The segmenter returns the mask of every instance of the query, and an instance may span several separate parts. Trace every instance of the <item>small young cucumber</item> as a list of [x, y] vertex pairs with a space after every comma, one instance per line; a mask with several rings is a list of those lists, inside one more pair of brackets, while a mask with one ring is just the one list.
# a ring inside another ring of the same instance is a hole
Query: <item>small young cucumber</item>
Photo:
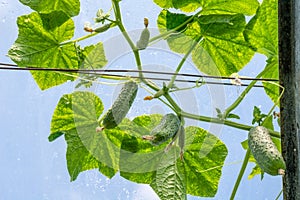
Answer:
[[115, 101], [112, 106], [107, 112], [104, 117], [102, 123], [102, 129], [110, 129], [114, 128], [124, 119], [128, 112], [136, 96], [138, 88], [138, 86], [135, 82], [131, 81], [124, 84], [119, 95]]
[[108, 23], [110, 24], [106, 24], [102, 26], [95, 29], [94, 32], [99, 33], [101, 33], [107, 31], [110, 27], [111, 29], [112, 23]]
[[169, 113], [164, 116], [160, 122], [150, 133], [150, 135], [147, 135], [143, 136], [144, 141], [145, 140], [149, 140], [153, 145], [158, 145], [164, 142], [173, 137], [177, 133], [180, 126], [180, 121], [178, 117], [174, 114], [173, 113]]
[[144, 49], [148, 46], [150, 35], [150, 30], [149, 32], [148, 28], [144, 28], [144, 29], [141, 34], [140, 37], [140, 39], [138, 40], [136, 45], [139, 50], [143, 50]]
[[145, 27], [140, 36], [140, 38], [137, 42], [136, 47], [137, 45], [137, 49], [141, 50], [145, 49], [148, 45], [150, 36], [150, 32], [147, 27], [148, 27], [148, 19], [146, 18], [144, 18], [144, 23]]
[[253, 128], [249, 131], [248, 138], [248, 144], [251, 151], [258, 164], [263, 171], [269, 174], [274, 176], [277, 175], [283, 175], [284, 173], [285, 167], [286, 169], [285, 163], [281, 154], [273, 142], [269, 133], [268, 129], [262, 126], [258, 126]]

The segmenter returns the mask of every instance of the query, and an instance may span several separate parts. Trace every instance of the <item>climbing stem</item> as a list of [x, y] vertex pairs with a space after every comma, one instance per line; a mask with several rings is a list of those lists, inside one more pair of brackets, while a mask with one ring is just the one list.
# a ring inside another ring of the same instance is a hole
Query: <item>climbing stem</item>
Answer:
[[[248, 125], [242, 124], [228, 120], [222, 120], [219, 118], [214, 118], [205, 116], [197, 115], [189, 113], [182, 111], [181, 114], [184, 117], [201, 121], [213, 123], [220, 124], [224, 124], [224, 125], [239, 129], [249, 131], [254, 126], [250, 126]], [[280, 133], [273, 130], [268, 129], [270, 133], [271, 136], [278, 138], [280, 138]]]
[[150, 82], [144, 78], [142, 71], [142, 65], [139, 53], [139, 51], [136, 47], [134, 43], [128, 34], [122, 22], [122, 17], [119, 5], [119, 0], [112, 0], [113, 5], [113, 9], [116, 17], [116, 22], [118, 27], [122, 33], [125, 39], [128, 43], [134, 54], [135, 59], [137, 67], [139, 71], [139, 77], [142, 82], [152, 89], [156, 91], [160, 90], [159, 89], [156, 85]]
[[246, 154], [244, 158], [243, 163], [238, 176], [236, 181], [232, 192], [230, 198], [230, 200], [233, 200], [237, 191], [238, 188], [240, 184], [242, 178], [244, 174], [245, 170], [247, 166], [250, 155], [250, 149], [248, 148], [246, 152]]
[[76, 43], [83, 40], [87, 39], [96, 35], [100, 33], [96, 32], [93, 32], [93, 33], [83, 36], [73, 40], [71, 40], [64, 42], [60, 43], [60, 46], [66, 45], [72, 43]]
[[[257, 80], [253, 80], [239, 96], [224, 112], [223, 116], [224, 118], [225, 119], [231, 111], [235, 109], [242, 101], [247, 94], [253, 87], [257, 82]], [[256, 78], [261, 78], [259, 77], [263, 76], [266, 71], [266, 69], [265, 69], [257, 75]]]
[[191, 53], [194, 49], [201, 39], [203, 37], [199, 37], [198, 39], [192, 42], [191, 46], [188, 51], [184, 56], [178, 65], [175, 72], [170, 81], [168, 85], [168, 88], [172, 88], [177, 76], [177, 75], [181, 69], [186, 60]]

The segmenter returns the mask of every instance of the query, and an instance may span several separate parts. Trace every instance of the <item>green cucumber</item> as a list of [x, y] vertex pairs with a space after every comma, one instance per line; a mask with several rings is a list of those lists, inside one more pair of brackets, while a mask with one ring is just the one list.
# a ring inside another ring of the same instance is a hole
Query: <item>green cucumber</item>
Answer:
[[95, 29], [94, 32], [99, 33], [101, 33], [107, 31], [110, 27], [111, 29], [111, 27], [113, 23], [108, 23], [110, 24], [106, 24], [102, 26]]
[[102, 121], [102, 129], [111, 129], [116, 127], [124, 119], [128, 112], [136, 96], [138, 88], [138, 86], [135, 82], [131, 81], [124, 84], [119, 95], [115, 101], [112, 106], [107, 112], [104, 117]]
[[258, 164], [263, 171], [269, 174], [274, 176], [277, 175], [283, 175], [286, 167], [285, 163], [281, 154], [274, 143], [273, 142], [269, 133], [268, 129], [262, 126], [258, 126], [253, 128], [249, 131], [248, 138], [248, 144], [251, 151]]
[[137, 45], [137, 49], [141, 50], [145, 49], [148, 45], [150, 36], [150, 32], [147, 27], [145, 27], [140, 36], [140, 38], [137, 42], [136, 47]]
[[158, 145], [162, 143], [175, 136], [180, 126], [180, 121], [178, 117], [174, 114], [173, 113], [169, 113], [164, 116], [160, 122], [150, 133], [150, 135], [147, 135], [143, 136], [144, 141], [145, 140], [149, 140], [153, 145]]

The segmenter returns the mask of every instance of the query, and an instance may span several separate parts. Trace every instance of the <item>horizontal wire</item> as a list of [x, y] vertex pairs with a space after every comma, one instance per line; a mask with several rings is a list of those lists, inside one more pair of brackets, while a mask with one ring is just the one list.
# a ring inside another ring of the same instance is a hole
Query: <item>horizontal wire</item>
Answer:
[[[231, 83], [226, 83], [216, 82], [208, 81], [194, 80], [176, 79], [176, 82], [194, 83], [200, 83], [214, 85], [222, 85], [233, 86], [237, 86]], [[95, 73], [90, 72], [86, 73], [82, 73], [85, 74], [96, 74], [102, 76], [108, 76], [124, 78], [129, 78], [127, 77], [134, 78], [141, 78], [138, 76], [134, 76], [130, 75], [130, 76], [125, 75], [109, 74]], [[166, 78], [147, 77], [144, 77], [145, 79], [154, 80], [166, 81], [170, 81], [170, 79]], [[252, 87], [265, 87], [262, 85], [255, 85]], [[241, 84], [238, 86], [242, 86], [245, 87], [249, 85], [247, 84]]]
[[[128, 72], [135, 72], [140, 73], [138, 72], [155, 74], [166, 75], [171, 75], [184, 76], [202, 78], [223, 79], [237, 79], [234, 77], [218, 76], [202, 75], [192, 74], [182, 73], [162, 72], [157, 71], [141, 70], [136, 70], [116, 69], [71, 69], [51, 68], [47, 68], [27, 67], [19, 68], [17, 64], [1, 63], [0, 61], [0, 65], [5, 66], [11, 66], [9, 67], [0, 67], [0, 69], [7, 70], [25, 70], [46, 71], [54, 71], [71, 72], [75, 72], [79, 73], [84, 72], [117, 72], [121, 73]], [[267, 81], [273, 81], [277, 82], [279, 80], [277, 79], [266, 78], [260, 79], [261, 78], [243, 77], [237, 77], [241, 80], [246, 80]], [[11, 68], [11, 67], [15, 67], [16, 68]]]
[[[81, 70], [83, 69], [70, 69], [52, 68], [48, 68], [26, 67], [18, 67], [17, 65], [13, 64], [4, 63], [0, 63], [0, 65], [5, 66], [7, 67], [0, 67], [0, 70], [6, 70], [27, 71], [46, 71], [63, 72], [78, 73], [95, 75], [104, 76], [108, 76], [124, 78], [129, 77], [129, 76], [123, 75], [113, 74], [108, 74], [108, 72], [115, 72], [119, 73], [130, 72], [139, 72], [156, 74], [165, 75], [173, 75], [177, 73], [165, 72], [163, 72], [139, 70], [133, 70], [113, 69], [105, 70], [93, 69], [91, 70], [87, 69]], [[224, 83], [208, 81], [194, 80], [176, 79], [176, 82], [197, 83], [201, 83], [219, 85], [236, 86], [235, 84], [229, 83]], [[233, 77], [211, 76], [201, 75], [189, 74], [179, 73], [176, 75], [181, 76], [185, 76], [201, 78], [227, 79], [236, 79]], [[279, 80], [273, 79], [266, 79], [246, 78], [238, 78], [241, 80], [247, 80], [268, 81], [277, 81]], [[149, 77], [145, 77], [145, 79], [154, 80], [166, 81], [170, 81], [170, 79], [164, 78]], [[240, 84], [237, 86], [242, 86], [244, 87], [249, 85], [247, 84]], [[141, 78], [138, 76], [130, 76], [131, 78]], [[264, 87], [261, 85], [255, 85], [252, 87]]]

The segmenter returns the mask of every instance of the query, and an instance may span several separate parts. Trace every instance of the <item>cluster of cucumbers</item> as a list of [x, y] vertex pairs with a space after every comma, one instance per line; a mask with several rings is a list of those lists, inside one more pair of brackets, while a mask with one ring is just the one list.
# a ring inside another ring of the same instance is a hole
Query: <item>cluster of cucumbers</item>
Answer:
[[[138, 89], [138, 85], [133, 81], [129, 81], [124, 84], [117, 98], [111, 107], [106, 113], [100, 121], [102, 125], [95, 130], [100, 131], [106, 129], [112, 129], [118, 126], [126, 116], [131, 107], [131, 106], [135, 99], [137, 94]], [[173, 139], [166, 149], [170, 147], [173, 142], [179, 137], [179, 145], [181, 149], [181, 158], [183, 155], [183, 150], [184, 146], [185, 134], [181, 121], [178, 116], [172, 113], [164, 115], [162, 119], [158, 125], [154, 127], [150, 134], [143, 136], [143, 140], [149, 140], [153, 145], [157, 145], [161, 144], [165, 142], [171, 138]]]
[[[271, 175], [283, 175], [286, 167], [285, 163], [281, 154], [271, 139], [268, 129], [262, 126], [258, 126], [250, 129], [248, 136], [248, 145], [257, 163], [263, 171]], [[172, 113], [170, 113], [165, 115], [157, 126], [153, 128], [149, 135], [144, 135], [142, 138], [151, 142], [152, 145], [159, 145], [173, 138], [166, 149], [167, 151], [177, 138], [179, 138], [178, 143], [181, 149], [181, 158], [183, 158], [183, 151], [185, 143], [185, 131], [181, 121], [178, 116]], [[117, 127], [126, 116], [137, 94], [138, 86], [134, 81], [130, 81], [125, 83], [118, 97], [112, 106], [107, 112], [101, 121], [102, 125], [100, 129], [96, 130], [111, 129]], [[148, 46], [150, 35], [148, 28], [148, 19], [144, 17], [144, 23], [145, 27], [140, 36], [140, 38], [137, 42], [136, 47], [140, 50], [144, 49]], [[109, 28], [109, 25], [103, 29]]]
[[284, 175], [284, 174], [286, 167], [284, 160], [281, 154], [272, 140], [270, 135], [268, 129], [262, 126], [258, 126], [253, 128], [249, 131], [248, 138], [248, 145], [257, 163], [263, 171], [269, 174], [274, 176], [279, 175]]

